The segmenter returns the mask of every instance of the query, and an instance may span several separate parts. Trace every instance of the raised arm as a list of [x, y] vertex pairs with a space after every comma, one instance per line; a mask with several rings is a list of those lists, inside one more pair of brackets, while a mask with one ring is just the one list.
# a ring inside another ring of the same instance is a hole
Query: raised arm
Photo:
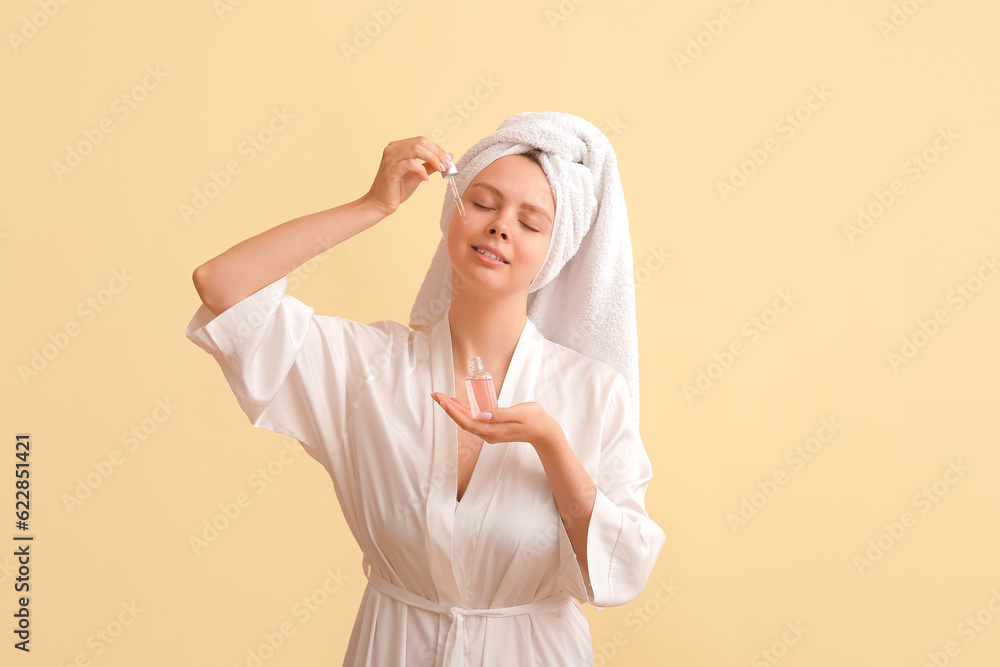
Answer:
[[203, 304], [216, 316], [318, 255], [374, 225], [392, 213], [413, 193], [420, 182], [429, 180], [429, 173], [445, 170], [450, 154], [425, 136], [390, 142], [384, 150], [377, 174], [369, 191], [358, 199], [343, 205], [296, 218], [242, 241], [194, 270], [192, 279]]

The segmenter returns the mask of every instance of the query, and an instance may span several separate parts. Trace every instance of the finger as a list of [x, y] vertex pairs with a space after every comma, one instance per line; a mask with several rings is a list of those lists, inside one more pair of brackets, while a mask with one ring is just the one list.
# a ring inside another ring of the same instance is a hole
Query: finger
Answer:
[[484, 408], [476, 418], [481, 421], [504, 422], [509, 421], [520, 422], [521, 420], [517, 419], [516, 415], [512, 413], [512, 408], [494, 407]]
[[432, 171], [439, 171], [443, 172], [447, 171], [450, 154], [440, 146], [426, 137], [421, 136], [415, 138], [414, 150], [418, 156], [432, 166]]
[[426, 164], [421, 161], [417, 158], [409, 158], [401, 162], [404, 177], [408, 173], [412, 173], [424, 181], [430, 180], [429, 172], [426, 168]]
[[453, 420], [464, 430], [471, 433], [477, 433], [478, 429], [482, 427], [483, 422], [475, 420], [469, 407], [460, 402], [454, 398], [448, 397], [442, 394], [438, 394], [439, 404]]
[[[426, 153], [415, 157], [411, 152], [404, 156], [400, 156], [398, 164], [401, 166], [402, 173], [411, 172], [415, 174], [424, 181], [430, 180], [430, 174], [438, 172], [439, 168], [436, 158], [433, 153]], [[426, 160], [433, 160], [429, 162]]]
[[443, 402], [451, 399], [444, 394], [440, 392], [431, 392], [431, 396], [433, 400], [443, 407], [445, 407]]
[[388, 165], [407, 164], [418, 159], [429, 162], [435, 166], [435, 172], [441, 163], [447, 160], [440, 160], [431, 147], [425, 146], [420, 142], [426, 138], [420, 137], [413, 137], [407, 140], [390, 142], [383, 153], [383, 162]]
[[432, 169], [429, 164], [422, 162], [416, 164], [415, 172], [419, 174], [424, 181], [430, 181], [430, 173], [437, 170]]
[[444, 399], [438, 403], [448, 416], [462, 429], [468, 431], [471, 427], [471, 421], [467, 415], [459, 411], [450, 399]]
[[390, 141], [385, 152], [396, 151], [401, 151], [412, 156], [414, 150], [428, 151], [428, 155], [421, 157], [433, 163], [446, 163], [454, 158], [453, 154], [448, 151], [427, 137], [422, 135], [408, 138], [404, 140]]

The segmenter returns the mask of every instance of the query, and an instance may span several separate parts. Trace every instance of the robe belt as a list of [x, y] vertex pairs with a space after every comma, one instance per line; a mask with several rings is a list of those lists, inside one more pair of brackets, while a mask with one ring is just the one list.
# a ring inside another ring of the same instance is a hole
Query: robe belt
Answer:
[[492, 617], [496, 618], [551, 611], [561, 608], [572, 602], [572, 597], [563, 591], [553, 596], [525, 604], [503, 608], [469, 609], [446, 605], [429, 600], [392, 583], [373, 570], [369, 575], [369, 584], [382, 593], [406, 605], [447, 616], [452, 619], [447, 636], [444, 654], [444, 667], [466, 667], [466, 648], [465, 617], [470, 616]]

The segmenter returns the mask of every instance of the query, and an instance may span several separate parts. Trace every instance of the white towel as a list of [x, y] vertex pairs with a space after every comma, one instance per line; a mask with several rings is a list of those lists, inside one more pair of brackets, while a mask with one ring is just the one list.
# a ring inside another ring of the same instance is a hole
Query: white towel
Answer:
[[[526, 315], [549, 340], [606, 363], [620, 372], [629, 386], [635, 423], [639, 418], [638, 350], [633, 262], [627, 212], [615, 152], [610, 142], [598, 128], [582, 118], [563, 112], [523, 112], [506, 119], [494, 133], [480, 140], [456, 161], [458, 190], [463, 193], [479, 171], [500, 157], [539, 148], [541, 165], [553, 190], [556, 202], [555, 220], [548, 253], [529, 290]], [[410, 326], [417, 330], [432, 326], [443, 316], [450, 302], [452, 270], [446, 247], [448, 228], [456, 202], [450, 188], [446, 192], [440, 226], [444, 233], [411, 310]]]

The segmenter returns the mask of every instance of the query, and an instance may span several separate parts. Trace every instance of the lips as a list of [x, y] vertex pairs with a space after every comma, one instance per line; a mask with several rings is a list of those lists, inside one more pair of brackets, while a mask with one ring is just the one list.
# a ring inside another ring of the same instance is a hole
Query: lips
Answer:
[[492, 256], [506, 264], [510, 263], [503, 254], [498, 249], [485, 246], [472, 246], [474, 250], [481, 254], [485, 254], [488, 256]]

